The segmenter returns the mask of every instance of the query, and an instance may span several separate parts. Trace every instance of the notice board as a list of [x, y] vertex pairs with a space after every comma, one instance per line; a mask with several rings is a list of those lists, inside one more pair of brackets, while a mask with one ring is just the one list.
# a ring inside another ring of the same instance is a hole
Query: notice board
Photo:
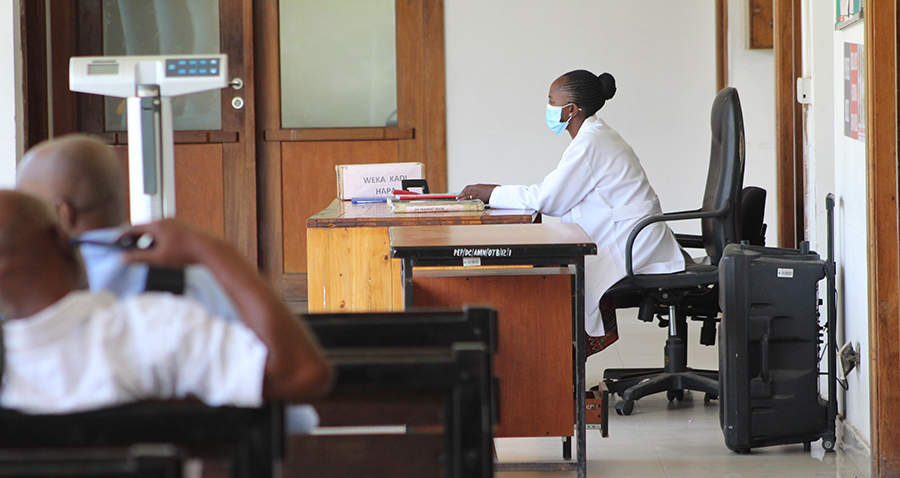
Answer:
[[866, 116], [865, 99], [865, 66], [864, 45], [855, 43], [845, 42], [843, 62], [844, 78], [844, 136], [854, 139], [865, 143], [866, 126], [865, 121]]
[[861, 20], [862, 18], [861, 0], [835, 0], [836, 7], [835, 24], [835, 29], [842, 29]]

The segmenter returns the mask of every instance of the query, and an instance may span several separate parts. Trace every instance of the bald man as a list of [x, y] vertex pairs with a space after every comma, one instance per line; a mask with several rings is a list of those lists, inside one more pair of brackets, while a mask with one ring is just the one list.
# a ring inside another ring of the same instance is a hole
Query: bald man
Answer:
[[[167, 273], [156, 270], [148, 276], [150, 269], [146, 264], [125, 264], [120, 250], [96, 244], [113, 243], [127, 228], [127, 180], [116, 155], [109, 146], [86, 135], [73, 134], [42, 142], [27, 152], [19, 169], [17, 188], [46, 200], [56, 209], [62, 224], [71, 236], [88, 241], [81, 246], [91, 290], [109, 290], [121, 298], [148, 290], [161, 290], [153, 279], [158, 272], [166, 279]], [[238, 316], [230, 300], [208, 270], [201, 266], [194, 266], [183, 269], [183, 290], [176, 291], [197, 300], [216, 315], [237, 320]]]
[[245, 320], [241, 323], [215, 318], [194, 301], [166, 293], [148, 293], [119, 300], [109, 292], [96, 293], [83, 290], [84, 278], [80, 257], [48, 206], [38, 199], [16, 191], [0, 191], [0, 306], [6, 319], [3, 323], [6, 365], [0, 406], [32, 413], [69, 413], [146, 399], [196, 397], [210, 405], [259, 406], [264, 399], [301, 400], [323, 394], [329, 387], [331, 370], [314, 339], [238, 252], [224, 241], [169, 219], [129, 229], [128, 235], [151, 234], [155, 243], [150, 249], [125, 251], [124, 261], [178, 267], [202, 262], [215, 274]]
[[[127, 219], [127, 180], [116, 155], [108, 145], [87, 135], [72, 134], [42, 142], [27, 152], [19, 169], [17, 188], [46, 200], [55, 208], [62, 225], [70, 235], [86, 242], [81, 244], [80, 251], [83, 255], [90, 291], [109, 291], [122, 299], [148, 290], [148, 279], [151, 268], [145, 263], [127, 263], [120, 249], [98, 244], [111, 244], [130, 228]], [[240, 320], [238, 312], [216, 278], [202, 265], [191, 265], [184, 268], [182, 295], [195, 299], [213, 315], [236, 321]], [[320, 418], [311, 406], [292, 406], [287, 408], [288, 431], [292, 433], [307, 433], [317, 426]]]

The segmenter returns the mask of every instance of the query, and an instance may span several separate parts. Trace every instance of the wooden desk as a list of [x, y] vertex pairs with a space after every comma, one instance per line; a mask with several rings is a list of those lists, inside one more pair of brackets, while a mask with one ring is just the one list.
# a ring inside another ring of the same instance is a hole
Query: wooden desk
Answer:
[[402, 311], [404, 307], [400, 261], [390, 259], [388, 228], [393, 226], [498, 224], [529, 223], [539, 220], [539, 215], [534, 211], [489, 209], [482, 212], [426, 213], [416, 214], [393, 214], [386, 203], [358, 205], [336, 199], [326, 209], [307, 219], [307, 252], [308, 312], [379, 312]]
[[572, 395], [572, 344], [575, 343], [575, 391], [585, 391], [584, 362], [584, 256], [598, 251], [590, 237], [575, 224], [508, 224], [475, 226], [463, 225], [406, 227], [390, 227], [391, 257], [403, 259], [404, 301], [407, 307], [423, 305], [461, 305], [467, 303], [490, 303], [498, 312], [498, 343], [495, 358], [495, 374], [500, 380], [499, 394], [500, 422], [494, 436], [569, 436], [575, 424], [577, 460], [546, 463], [502, 463], [497, 468], [505, 470], [536, 470], [575, 469], [580, 478], [586, 474], [585, 435], [585, 393]]

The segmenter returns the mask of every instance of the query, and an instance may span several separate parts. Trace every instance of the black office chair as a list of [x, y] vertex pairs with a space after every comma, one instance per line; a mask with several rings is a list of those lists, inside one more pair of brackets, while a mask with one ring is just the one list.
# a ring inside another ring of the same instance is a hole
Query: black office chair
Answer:
[[[609, 289], [604, 296], [615, 298], [616, 308], [639, 308], [639, 319], [650, 322], [656, 316], [660, 316], [662, 326], [668, 326], [669, 333], [665, 348], [665, 367], [650, 369], [607, 369], [604, 373], [604, 381], [609, 391], [623, 398], [614, 405], [618, 414], [630, 415], [635, 401], [645, 396], [665, 391], [669, 400], [682, 400], [685, 389], [706, 392], [706, 399], [718, 398], [718, 372], [714, 370], [697, 370], [687, 367], [687, 317], [703, 321], [700, 342], [709, 345], [714, 344], [716, 322], [719, 311], [717, 286], [718, 280], [718, 262], [726, 245], [740, 240], [741, 192], [745, 160], [743, 119], [737, 90], [728, 86], [718, 93], [713, 103], [711, 115], [712, 142], [708, 174], [702, 206], [699, 210], [663, 214], [649, 217], [640, 222], [630, 234], [626, 244], [626, 277]], [[633, 247], [635, 239], [643, 228], [657, 222], [689, 220], [701, 219], [702, 236], [676, 235], [684, 247], [703, 247], [708, 257], [708, 263], [696, 263], [686, 257], [686, 268], [683, 272], [664, 274], [635, 274], [633, 270]]]

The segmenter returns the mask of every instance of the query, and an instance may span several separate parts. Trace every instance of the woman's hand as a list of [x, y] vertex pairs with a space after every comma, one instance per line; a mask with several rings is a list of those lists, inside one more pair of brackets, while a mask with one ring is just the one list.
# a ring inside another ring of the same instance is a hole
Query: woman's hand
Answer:
[[466, 186], [457, 196], [457, 200], [464, 200], [479, 199], [488, 205], [493, 189], [499, 186], [495, 184], [477, 184]]

